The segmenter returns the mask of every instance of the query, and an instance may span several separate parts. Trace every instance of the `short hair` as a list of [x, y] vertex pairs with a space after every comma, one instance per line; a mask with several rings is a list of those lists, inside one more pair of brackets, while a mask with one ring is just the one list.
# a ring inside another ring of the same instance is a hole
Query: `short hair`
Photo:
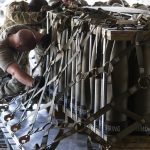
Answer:
[[43, 7], [41, 6], [48, 5], [47, 1], [45, 0], [31, 0], [30, 4], [29, 2], [29, 7], [31, 11], [35, 11], [36, 12], [41, 11], [39, 10]]
[[23, 49], [27, 50], [31, 50], [35, 48], [36, 44], [36, 39], [34, 34], [31, 30], [27, 29], [23, 29], [19, 30], [16, 34], [20, 45]]

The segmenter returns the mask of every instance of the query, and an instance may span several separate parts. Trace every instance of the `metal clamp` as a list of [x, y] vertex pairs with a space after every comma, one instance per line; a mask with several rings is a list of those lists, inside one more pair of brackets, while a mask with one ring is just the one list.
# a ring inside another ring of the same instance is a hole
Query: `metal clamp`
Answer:
[[7, 114], [9, 115], [5, 115], [4, 118], [5, 121], [9, 121], [13, 119], [14, 119], [14, 114]]
[[78, 122], [74, 124], [74, 130], [78, 132], [80, 132], [81, 129], [84, 128], [84, 124], [82, 122]]
[[98, 73], [98, 69], [97, 68], [93, 68], [93, 69], [89, 71], [89, 77], [96, 77]]
[[138, 84], [141, 89], [148, 89], [146, 88], [150, 87], [150, 80], [149, 76], [143, 76], [138, 79]]
[[98, 77], [101, 73], [105, 72], [103, 70], [105, 69], [101, 67], [97, 68], [93, 68], [93, 69], [89, 71], [89, 77]]

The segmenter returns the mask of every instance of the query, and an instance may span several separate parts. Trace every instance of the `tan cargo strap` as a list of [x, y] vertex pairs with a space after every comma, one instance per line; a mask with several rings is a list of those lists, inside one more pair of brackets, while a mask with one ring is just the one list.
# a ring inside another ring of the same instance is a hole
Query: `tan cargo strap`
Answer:
[[141, 85], [140, 87], [138, 83], [137, 85], [130, 88], [125, 92], [123, 93], [119, 96], [115, 98], [112, 98], [111, 102], [107, 104], [102, 108], [95, 113], [93, 114], [88, 118], [82, 122], [82, 127], [80, 123], [78, 125], [79, 128], [77, 130], [73, 128], [73, 129], [63, 134], [64, 135], [55, 141], [53, 142], [58, 142], [58, 140], [61, 140], [67, 137], [72, 135], [73, 134], [77, 132], [81, 132], [84, 131], [85, 127], [91, 123], [95, 120], [99, 118], [102, 115], [114, 107], [115, 107], [115, 103], [117, 103], [119, 101], [124, 99], [124, 98], [129, 96], [133, 94], [142, 88]]

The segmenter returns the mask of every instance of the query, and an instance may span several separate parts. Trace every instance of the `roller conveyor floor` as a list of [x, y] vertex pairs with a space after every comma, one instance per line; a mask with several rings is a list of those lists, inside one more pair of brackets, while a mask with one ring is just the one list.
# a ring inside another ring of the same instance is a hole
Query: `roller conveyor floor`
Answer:
[[[43, 130], [36, 133], [34, 133], [30, 136], [30, 140], [27, 142], [23, 144], [20, 144], [19, 142], [19, 138], [27, 134], [29, 130], [33, 117], [32, 116], [27, 119], [21, 123], [21, 127], [18, 131], [14, 132], [11, 129], [12, 125], [18, 123], [19, 119], [22, 114], [24, 109], [22, 107], [22, 110], [15, 113], [15, 117], [14, 118], [7, 121], [4, 119], [6, 115], [11, 113], [12, 112], [16, 109], [16, 103], [12, 103], [14, 104], [9, 105], [9, 109], [7, 111], [3, 111], [1, 114], [1, 118], [0, 127], [1, 128], [3, 133], [5, 136], [5, 140], [7, 140], [12, 150], [36, 150], [38, 149], [36, 145], [40, 146], [43, 145], [43, 140], [45, 144], [46, 142], [46, 145], [50, 145], [56, 137], [60, 129], [61, 128], [50, 128], [50, 130], [46, 130], [50, 127], [50, 125], [46, 125], [46, 126]], [[76, 133], [71, 136], [60, 141], [60, 142], [56, 148], [56, 150], [86, 150], [90, 148], [90, 150], [97, 150], [99, 149], [99, 145], [94, 143], [90, 143], [90, 146], [88, 141], [86, 140], [88, 139], [87, 135], [83, 134]], [[43, 126], [46, 121], [48, 117], [47, 118], [48, 115], [47, 110], [43, 110], [39, 112], [38, 111], [38, 116], [35, 124], [34, 125], [34, 129], [32, 130], [36, 130], [38, 128]], [[26, 116], [29, 116], [34, 110], [34, 109], [30, 111], [28, 111], [26, 112]], [[67, 127], [65, 129], [64, 127], [64, 132], [66, 132], [71, 129]], [[44, 138], [42, 137], [46, 137], [47, 134], [48, 136], [48, 138], [44, 141]], [[56, 125], [57, 121], [57, 120], [53, 119], [53, 121]], [[40, 127], [39, 125], [40, 123]]]

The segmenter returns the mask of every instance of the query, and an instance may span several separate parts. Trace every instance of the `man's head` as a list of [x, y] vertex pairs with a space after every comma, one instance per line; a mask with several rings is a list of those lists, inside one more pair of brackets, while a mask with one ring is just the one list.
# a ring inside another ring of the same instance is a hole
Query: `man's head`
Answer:
[[15, 43], [14, 41], [15, 45], [14, 43], [14, 48], [22, 52], [25, 51], [29, 51], [35, 48], [36, 44], [36, 38], [34, 34], [31, 30], [27, 29], [22, 29], [20, 30], [16, 33], [14, 35]]
[[45, 0], [31, 0], [30, 4], [29, 2], [29, 7], [30, 11], [36, 12], [40, 11], [40, 10], [44, 5], [48, 5], [47, 1]]

